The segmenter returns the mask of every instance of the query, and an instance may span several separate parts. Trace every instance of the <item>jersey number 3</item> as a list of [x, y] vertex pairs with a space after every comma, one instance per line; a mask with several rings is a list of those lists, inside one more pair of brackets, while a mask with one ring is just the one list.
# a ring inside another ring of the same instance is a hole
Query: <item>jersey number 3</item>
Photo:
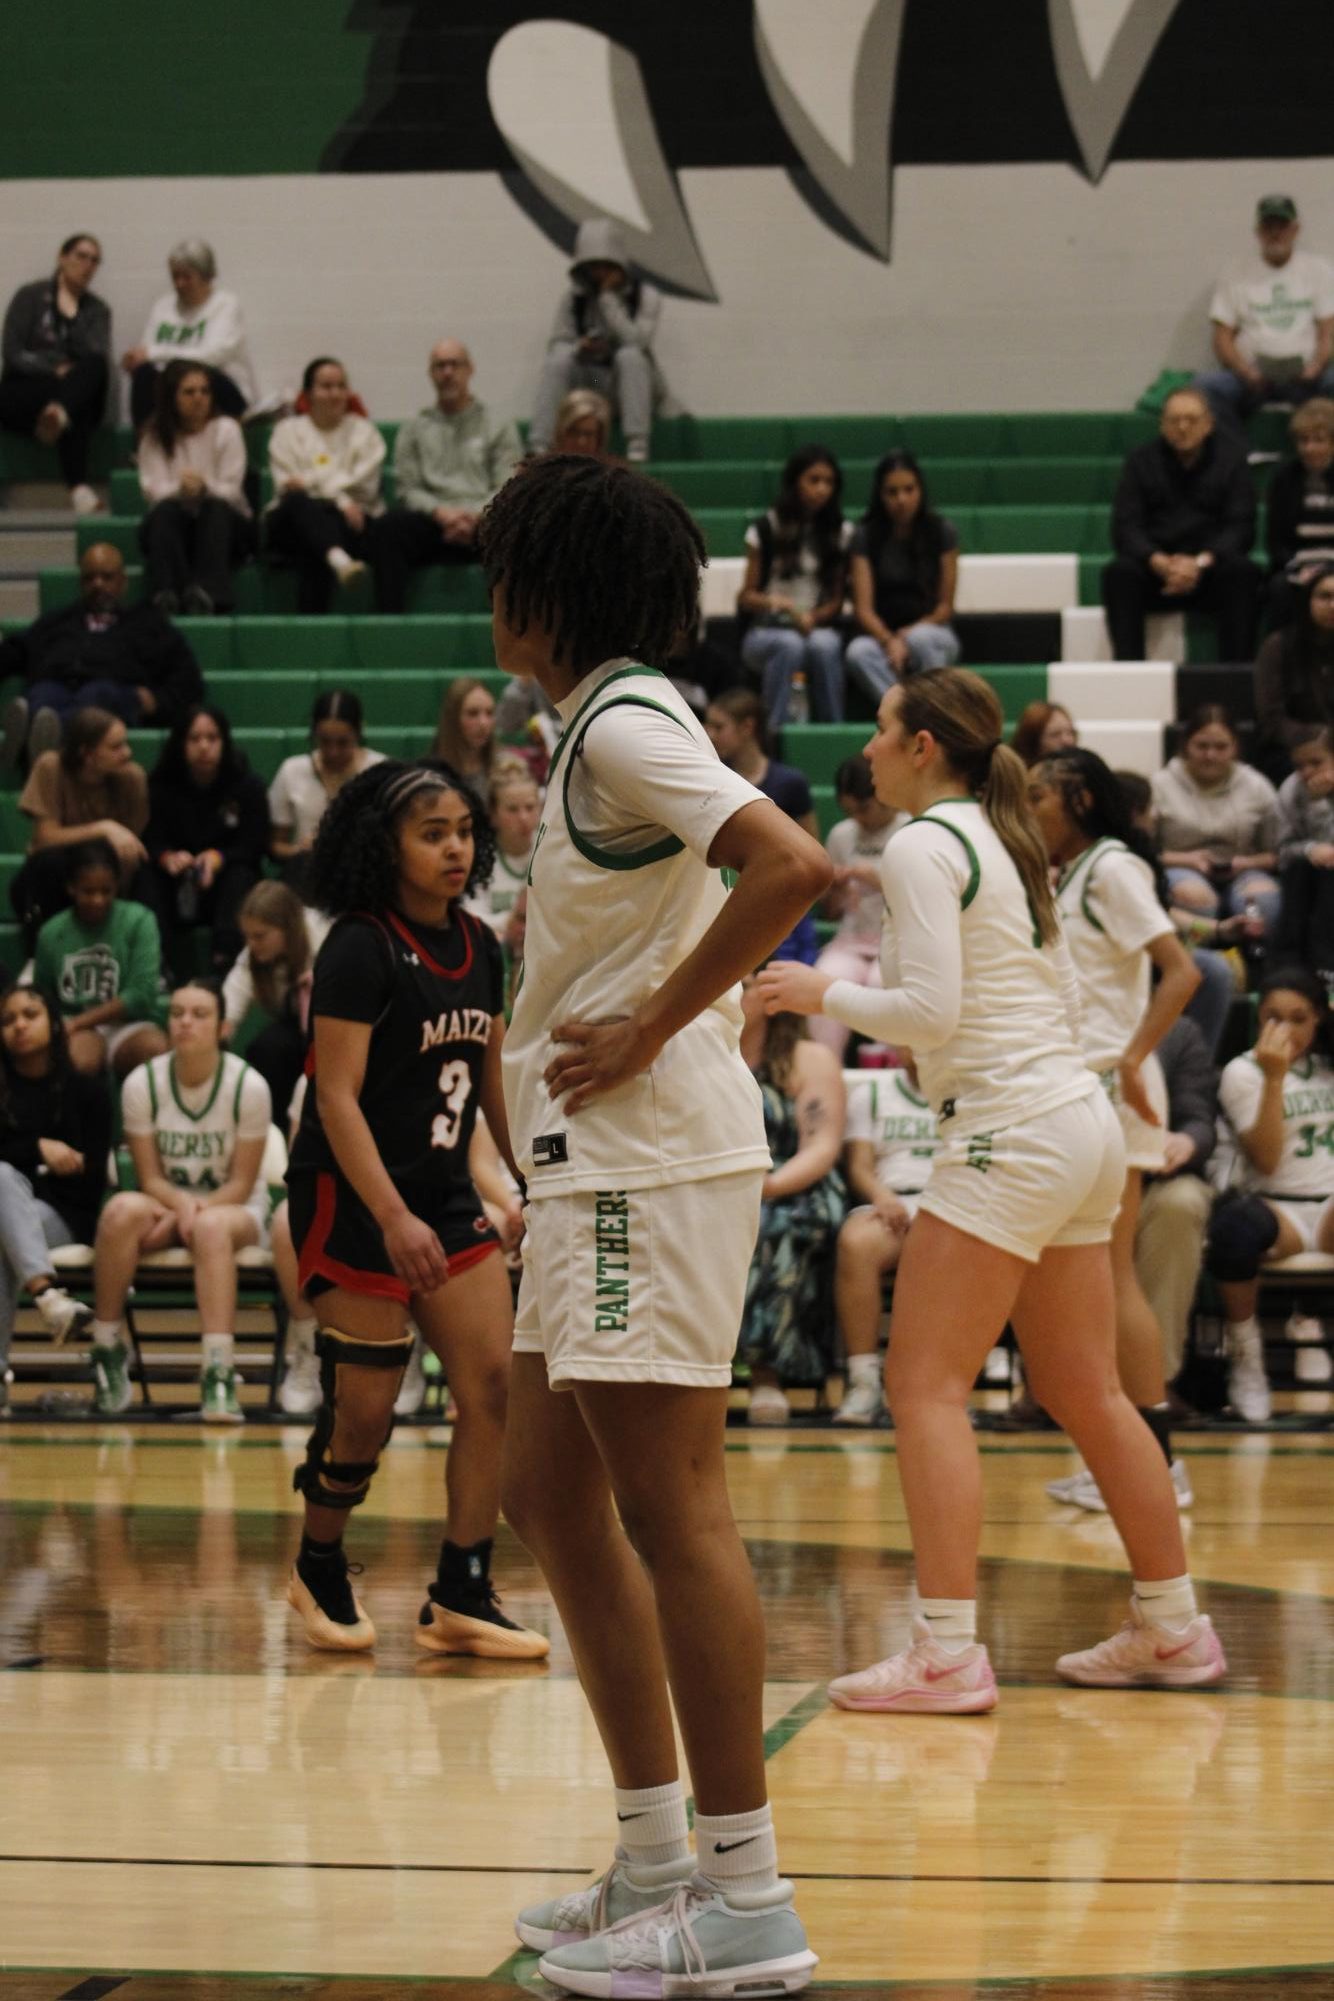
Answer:
[[465, 1109], [472, 1087], [471, 1073], [467, 1062], [454, 1060], [444, 1063], [439, 1074], [438, 1087], [444, 1100], [444, 1108], [432, 1121], [431, 1146], [452, 1151], [458, 1144]]

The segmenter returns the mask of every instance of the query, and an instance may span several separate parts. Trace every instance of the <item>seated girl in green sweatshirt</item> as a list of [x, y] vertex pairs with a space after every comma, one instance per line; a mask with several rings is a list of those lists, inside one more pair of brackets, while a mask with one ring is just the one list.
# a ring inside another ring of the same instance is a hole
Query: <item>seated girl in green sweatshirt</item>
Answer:
[[33, 964], [33, 983], [58, 995], [73, 1068], [86, 1075], [97, 1075], [109, 1061], [118, 1078], [167, 1049], [167, 1040], [159, 1024], [164, 1007], [160, 993], [161, 946], [157, 922], [147, 907], [117, 899], [118, 865], [110, 842], [96, 838], [69, 848], [65, 880], [73, 907], [47, 920], [38, 934]]

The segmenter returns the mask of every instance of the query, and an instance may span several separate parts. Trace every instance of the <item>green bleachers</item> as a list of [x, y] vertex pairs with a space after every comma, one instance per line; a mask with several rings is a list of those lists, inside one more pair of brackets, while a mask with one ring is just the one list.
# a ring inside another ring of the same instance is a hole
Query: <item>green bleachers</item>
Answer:
[[[483, 613], [489, 602], [479, 567], [436, 567], [414, 571], [408, 592], [410, 614]], [[236, 612], [238, 616], [296, 616], [296, 572], [251, 562], [236, 572]], [[78, 569], [73, 565], [44, 569], [40, 574], [40, 610], [53, 610], [75, 601], [78, 595]], [[125, 534], [137, 535], [137, 523], [127, 524], [107, 515], [79, 523], [78, 545], [81, 550], [101, 538], [123, 540]], [[135, 539], [127, 547], [131, 599], [141, 596], [144, 582]], [[348, 594], [347, 602], [369, 616], [373, 608], [368, 579]]]

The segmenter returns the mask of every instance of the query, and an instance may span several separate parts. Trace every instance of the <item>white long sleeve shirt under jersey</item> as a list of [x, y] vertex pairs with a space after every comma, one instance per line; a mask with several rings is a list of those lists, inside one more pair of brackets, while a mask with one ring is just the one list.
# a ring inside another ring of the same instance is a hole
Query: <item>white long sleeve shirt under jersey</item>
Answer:
[[912, 1050], [920, 1084], [947, 1141], [1005, 1128], [1092, 1093], [1099, 1086], [1081, 1051], [1079, 999], [1065, 938], [1041, 945], [1019, 871], [975, 799], [943, 799], [894, 835], [880, 860], [887, 919], [881, 949], [882, 991], [836, 980], [825, 994], [824, 1013], [873, 1039]]

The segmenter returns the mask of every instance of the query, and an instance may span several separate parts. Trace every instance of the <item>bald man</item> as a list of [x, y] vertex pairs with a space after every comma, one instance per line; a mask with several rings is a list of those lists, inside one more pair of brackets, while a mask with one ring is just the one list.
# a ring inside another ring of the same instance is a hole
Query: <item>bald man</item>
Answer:
[[399, 428], [393, 465], [399, 505], [374, 526], [370, 550], [380, 611], [403, 612], [411, 570], [433, 563], [465, 563], [475, 560], [476, 527], [481, 511], [517, 467], [523, 453], [514, 423], [491, 416], [486, 405], [472, 395], [473, 361], [464, 343], [453, 338], [438, 341], [431, 351], [427, 370], [435, 392], [435, 402]]
[[1112, 540], [1116, 555], [1102, 572], [1102, 595], [1115, 660], [1143, 660], [1147, 611], [1200, 608], [1217, 619], [1217, 659], [1232, 662], [1252, 660], [1261, 578], [1250, 556], [1256, 525], [1255, 489], [1242, 447], [1216, 431], [1210, 405], [1200, 389], [1186, 388], [1169, 395], [1162, 409], [1158, 437], [1130, 451], [1122, 469], [1113, 506]]
[[189, 644], [167, 617], [151, 605], [129, 601], [129, 580], [121, 552], [111, 544], [101, 542], [85, 550], [80, 560], [80, 594], [77, 602], [39, 617], [27, 630], [0, 641], [0, 678], [18, 674], [26, 684], [24, 694], [6, 705], [0, 761], [12, 766], [26, 747], [31, 755], [59, 744], [64, 717], [79, 707], [96, 706], [110, 711], [132, 727], [168, 728], [205, 695], [201, 673]]

